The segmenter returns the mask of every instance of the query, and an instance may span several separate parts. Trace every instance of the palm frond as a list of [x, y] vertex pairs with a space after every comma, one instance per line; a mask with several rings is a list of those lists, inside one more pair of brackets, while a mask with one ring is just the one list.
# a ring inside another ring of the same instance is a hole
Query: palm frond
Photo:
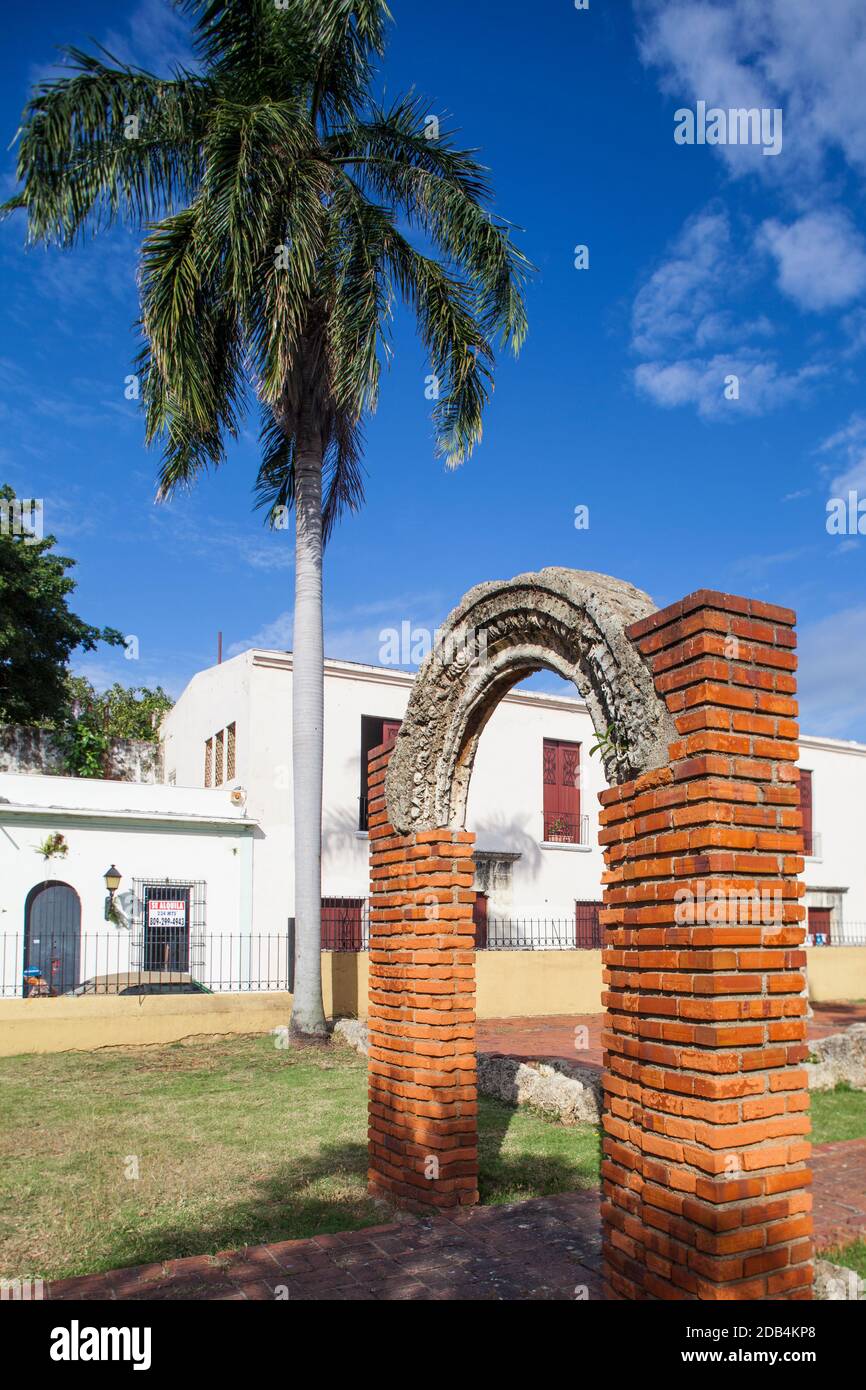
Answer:
[[87, 226], [98, 231], [120, 220], [138, 226], [187, 203], [196, 191], [203, 169], [199, 143], [208, 96], [207, 82], [183, 72], [170, 81], [127, 66], [108, 66], [100, 59], [76, 49], [66, 49], [74, 74], [39, 86], [23, 113], [16, 174], [24, 189], [2, 206], [3, 214], [23, 206], [27, 211], [29, 240], [71, 246]]
[[371, 189], [379, 199], [403, 209], [409, 223], [427, 233], [445, 256], [471, 284], [476, 294], [476, 312], [485, 333], [518, 351], [528, 329], [522, 288], [534, 267], [512, 241], [512, 226], [492, 214], [483, 204], [489, 193], [487, 171], [474, 159], [474, 152], [455, 148], [447, 131], [430, 138], [425, 123], [425, 106], [409, 96], [365, 122], [356, 122], [335, 136], [331, 151], [348, 167], [360, 186]]

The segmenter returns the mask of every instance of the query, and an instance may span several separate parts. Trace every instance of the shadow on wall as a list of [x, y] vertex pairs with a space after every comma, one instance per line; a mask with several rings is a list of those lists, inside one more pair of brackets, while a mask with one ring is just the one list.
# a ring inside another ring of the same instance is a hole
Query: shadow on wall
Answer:
[[366, 841], [356, 841], [354, 837], [359, 828], [358, 811], [347, 810], [329, 811], [324, 814], [322, 826], [322, 852], [338, 849], [345, 854], [348, 845], [354, 851], [362, 848], [365, 859], [367, 854]]
[[542, 853], [537, 839], [528, 832], [524, 824], [504, 817], [488, 817], [478, 820], [468, 816], [467, 828], [475, 833], [477, 850], [487, 852], [519, 852], [521, 869], [528, 868], [535, 876], [541, 869]]

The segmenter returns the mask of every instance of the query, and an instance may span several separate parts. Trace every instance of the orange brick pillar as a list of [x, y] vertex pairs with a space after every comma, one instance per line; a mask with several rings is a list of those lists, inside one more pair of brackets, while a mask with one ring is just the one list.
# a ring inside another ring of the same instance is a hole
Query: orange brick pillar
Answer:
[[390, 750], [382, 747], [371, 751], [367, 768], [371, 875], [368, 1037], [369, 1044], [369, 1189], [408, 1208], [426, 1210], [472, 1204], [478, 1201], [478, 1175], [473, 904], [473, 834], [442, 829], [400, 836], [387, 822], [383, 786]]
[[605, 1090], [603, 1182], [604, 1254], [609, 1291], [624, 1299], [779, 1299], [812, 1297], [811, 1240], [805, 1023], [801, 837], [798, 793], [794, 614], [789, 610], [703, 590], [633, 625], [627, 634], [649, 661], [681, 736], [670, 748], [670, 766], [601, 794], [605, 861]]

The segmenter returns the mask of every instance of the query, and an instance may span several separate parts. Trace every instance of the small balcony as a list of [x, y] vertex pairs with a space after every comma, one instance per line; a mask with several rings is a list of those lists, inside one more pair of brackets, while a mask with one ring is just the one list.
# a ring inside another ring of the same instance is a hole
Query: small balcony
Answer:
[[560, 845], [583, 847], [589, 847], [589, 814], [571, 815], [563, 813], [545, 813], [543, 820], [543, 843], [549, 845]]

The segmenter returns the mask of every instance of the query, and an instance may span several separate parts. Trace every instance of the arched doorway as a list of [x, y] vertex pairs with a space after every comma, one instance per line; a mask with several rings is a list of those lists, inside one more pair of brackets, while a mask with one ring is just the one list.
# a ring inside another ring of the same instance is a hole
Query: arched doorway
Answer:
[[33, 886], [25, 902], [24, 972], [39, 971], [38, 975], [25, 973], [23, 992], [42, 992], [60, 995], [75, 989], [80, 983], [81, 933], [81, 905], [76, 891], [68, 884], [58, 881], [47, 881]]
[[470, 776], [480, 734], [501, 697], [528, 674], [546, 667], [573, 680], [586, 701], [602, 749], [609, 788], [602, 793], [604, 1023], [602, 1211], [605, 1270], [609, 1289], [619, 1298], [769, 1299], [808, 1296], [812, 1280], [808, 1142], [802, 886], [803, 850], [797, 763], [795, 616], [789, 609], [703, 589], [659, 612], [645, 593], [607, 576], [552, 568], [472, 589], [441, 629], [441, 640], [418, 674], [396, 745], [371, 750], [368, 776], [371, 879], [369, 1037], [370, 1190], [421, 1211], [469, 1205], [478, 1200], [473, 864], [474, 836], [463, 829]]

